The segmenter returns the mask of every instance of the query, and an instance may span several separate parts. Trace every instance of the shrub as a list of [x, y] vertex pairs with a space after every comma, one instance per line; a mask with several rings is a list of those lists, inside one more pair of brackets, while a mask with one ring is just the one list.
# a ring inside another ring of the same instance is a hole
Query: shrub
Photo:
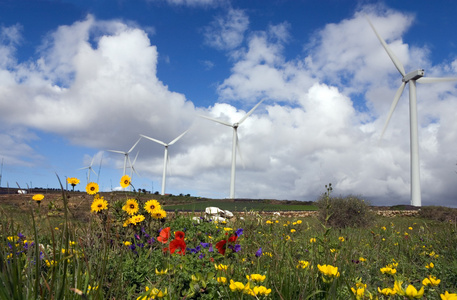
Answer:
[[428, 219], [444, 222], [452, 221], [452, 222], [456, 221], [457, 217], [457, 209], [439, 206], [425, 206], [427, 207], [422, 207], [420, 211], [419, 212], [419, 216], [423, 218]]
[[319, 209], [318, 216], [321, 222], [323, 222], [328, 226], [340, 228], [353, 227], [364, 227], [370, 225], [373, 219], [373, 213], [370, 211], [369, 204], [358, 196], [351, 195], [344, 197], [340, 196], [334, 197], [329, 196], [329, 193], [325, 193], [320, 197], [316, 203]]

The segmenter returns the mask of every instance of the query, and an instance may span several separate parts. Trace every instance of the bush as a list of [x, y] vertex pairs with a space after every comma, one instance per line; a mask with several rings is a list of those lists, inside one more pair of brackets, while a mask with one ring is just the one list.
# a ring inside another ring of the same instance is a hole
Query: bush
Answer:
[[457, 217], [457, 209], [439, 206], [425, 206], [427, 207], [422, 207], [420, 211], [419, 212], [419, 216], [426, 219], [434, 220], [444, 222], [452, 221], [452, 222], [456, 221]]
[[325, 193], [320, 197], [316, 203], [319, 209], [318, 216], [321, 222], [325, 223], [328, 226], [340, 228], [353, 227], [364, 227], [370, 225], [373, 219], [373, 213], [370, 211], [369, 204], [358, 196], [351, 195], [344, 197], [341, 196], [337, 197], [332, 197]]

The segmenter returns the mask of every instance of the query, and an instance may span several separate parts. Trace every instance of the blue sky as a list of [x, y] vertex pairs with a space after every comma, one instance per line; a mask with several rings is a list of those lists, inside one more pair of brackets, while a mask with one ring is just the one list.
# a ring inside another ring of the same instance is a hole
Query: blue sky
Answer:
[[[175, 0], [94, 1], [24, 1], [0, 0], [0, 157], [3, 161], [1, 186], [25, 186], [58, 187], [56, 176], [81, 178], [81, 191], [86, 184], [86, 172], [78, 169], [91, 164], [101, 176], [90, 175], [106, 191], [118, 187], [123, 165], [122, 155], [105, 151], [109, 149], [127, 151], [143, 134], [168, 143], [188, 129], [188, 133], [168, 149], [170, 157], [166, 193], [224, 198], [229, 196], [232, 129], [197, 116], [203, 115], [233, 123], [239, 121], [260, 99], [265, 100], [238, 129], [241, 158], [237, 156], [236, 197], [302, 200], [314, 200], [324, 191], [324, 185], [331, 182], [336, 194], [360, 194], [376, 205], [408, 204], [410, 195], [408, 92], [404, 92], [383, 139], [379, 139], [391, 102], [402, 79], [366, 21], [367, 15], [408, 71], [423, 68], [430, 77], [457, 76], [457, 39], [455, 35], [457, 2], [405, 1], [285, 1]], [[457, 164], [456, 83], [418, 85], [419, 135], [423, 205], [457, 206]], [[161, 191], [164, 147], [143, 138], [131, 154], [132, 160], [139, 151], [135, 167], [140, 176], [132, 175], [135, 187]]]

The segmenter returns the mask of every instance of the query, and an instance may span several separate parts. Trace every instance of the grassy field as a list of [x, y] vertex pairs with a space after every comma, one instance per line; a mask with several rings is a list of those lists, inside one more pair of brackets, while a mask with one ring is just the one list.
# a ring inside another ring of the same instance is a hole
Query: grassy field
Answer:
[[[80, 192], [46, 193], [41, 201], [32, 200], [33, 195], [0, 195], [0, 253], [2, 264], [0, 276], [0, 299], [260, 299], [450, 299], [457, 290], [457, 229], [454, 222], [441, 222], [414, 217], [387, 218], [372, 215], [370, 226], [339, 228], [330, 226], [326, 219], [264, 216], [244, 214], [240, 219], [237, 212], [279, 210], [290, 208], [305, 210], [314, 207], [290, 202], [279, 203], [273, 200], [213, 201], [182, 196], [155, 197], [157, 202], [148, 202], [152, 196], [127, 193], [112, 193], [88, 195]], [[232, 209], [236, 218], [227, 222], [209, 222], [199, 218], [195, 220], [178, 210], [198, 210], [209, 205]], [[169, 211], [157, 213], [162, 205]], [[177, 208], [178, 214], [169, 214]], [[127, 200], [136, 198], [135, 202]]]

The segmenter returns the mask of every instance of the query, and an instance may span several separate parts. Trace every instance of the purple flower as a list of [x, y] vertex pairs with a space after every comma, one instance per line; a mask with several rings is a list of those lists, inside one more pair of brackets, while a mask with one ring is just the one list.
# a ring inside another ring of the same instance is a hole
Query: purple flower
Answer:
[[202, 242], [200, 243], [203, 248], [208, 248], [210, 244], [208, 243], [204, 243]]
[[156, 240], [152, 237], [152, 238], [147, 240], [147, 243], [150, 245]]
[[243, 230], [244, 229], [241, 228], [237, 229], [235, 233], [238, 237], [242, 235], [243, 234]]
[[209, 252], [213, 252], [214, 251], [212, 245], [213, 244], [209, 244], [209, 249], [208, 250]]
[[206, 255], [203, 253], [201, 253], [198, 258], [201, 259]]
[[255, 255], [256, 257], [260, 257], [262, 254], [262, 248], [261, 247], [256, 251]]
[[135, 234], [135, 238], [138, 240], [140, 240], [141, 239], [139, 235], [137, 234]]
[[237, 244], [233, 246], [234, 245], [231, 245], [227, 246], [233, 251], [235, 252], [239, 252], [241, 249], [241, 245]]

